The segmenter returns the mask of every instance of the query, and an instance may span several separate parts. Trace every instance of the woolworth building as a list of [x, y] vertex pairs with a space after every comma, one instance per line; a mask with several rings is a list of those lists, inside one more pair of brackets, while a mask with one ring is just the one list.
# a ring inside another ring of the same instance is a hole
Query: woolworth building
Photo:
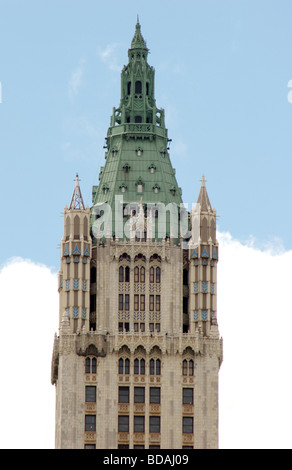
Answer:
[[216, 238], [216, 211], [212, 208], [207, 192], [204, 176], [198, 175], [201, 185], [191, 210], [184, 209], [181, 189], [178, 185], [169, 155], [169, 140], [163, 109], [157, 108], [154, 90], [154, 68], [148, 64], [148, 51], [138, 19], [128, 55], [128, 64], [121, 70], [121, 96], [119, 106], [113, 110], [106, 138], [104, 166], [100, 168], [99, 181], [93, 186], [91, 208], [84, 203], [77, 174], [70, 204], [64, 208], [64, 234], [61, 241], [60, 266], [58, 285], [60, 303], [58, 332], [54, 341], [51, 380], [56, 390], [55, 447], [59, 449], [196, 449], [218, 448], [218, 375], [223, 356], [223, 348], [217, 321], [217, 279], [218, 245]]

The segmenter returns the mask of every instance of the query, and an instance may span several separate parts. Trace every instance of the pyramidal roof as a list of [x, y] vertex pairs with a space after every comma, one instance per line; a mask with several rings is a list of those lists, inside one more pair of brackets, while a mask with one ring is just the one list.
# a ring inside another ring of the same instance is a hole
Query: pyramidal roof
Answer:
[[85, 206], [83, 200], [80, 187], [79, 184], [79, 180], [78, 173], [76, 173], [75, 185], [71, 201], [70, 203], [69, 210], [75, 209], [78, 210], [85, 210]]
[[197, 201], [198, 204], [200, 204], [201, 211], [206, 212], [208, 212], [208, 210], [212, 210], [211, 204], [209, 198], [206, 187], [205, 181], [205, 177], [206, 176], [202, 175], [201, 186], [199, 194]]
[[122, 196], [124, 204], [137, 203], [142, 199], [144, 205], [159, 203], [167, 204], [174, 203], [178, 205], [182, 203], [181, 190], [178, 186], [169, 155], [169, 144], [168, 133], [165, 126], [164, 111], [156, 106], [154, 80], [154, 68], [148, 64], [146, 43], [142, 35], [139, 19], [136, 24], [135, 33], [128, 54], [129, 60], [127, 65], [123, 67], [121, 74], [121, 97], [119, 106], [113, 110], [106, 140], [105, 164], [100, 171], [98, 184], [93, 187], [92, 201], [93, 205], [106, 202], [114, 208], [115, 196]]

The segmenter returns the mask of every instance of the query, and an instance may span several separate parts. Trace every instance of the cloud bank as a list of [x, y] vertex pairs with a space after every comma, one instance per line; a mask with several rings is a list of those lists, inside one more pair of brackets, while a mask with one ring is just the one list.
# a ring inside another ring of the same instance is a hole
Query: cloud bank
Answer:
[[[291, 426], [292, 416], [292, 382], [290, 365], [292, 320], [290, 299], [292, 251], [280, 252], [271, 249], [261, 250], [233, 239], [230, 234], [219, 233], [220, 255], [218, 267], [218, 317], [219, 329], [224, 341], [224, 358], [219, 375], [219, 448], [292, 448]], [[0, 407], [0, 444], [2, 448], [54, 448], [54, 405], [55, 389], [50, 382], [51, 358], [54, 334], [58, 329], [58, 306], [57, 275], [47, 267], [36, 264], [29, 260], [13, 259], [0, 269], [0, 289], [2, 336], [0, 344], [2, 381]], [[17, 420], [17, 432], [14, 426]]]

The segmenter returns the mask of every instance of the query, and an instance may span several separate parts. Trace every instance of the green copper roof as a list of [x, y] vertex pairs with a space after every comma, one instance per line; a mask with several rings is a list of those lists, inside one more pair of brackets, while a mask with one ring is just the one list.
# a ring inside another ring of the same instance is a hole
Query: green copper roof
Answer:
[[106, 139], [105, 165], [100, 169], [99, 184], [93, 187], [93, 205], [107, 201], [114, 210], [115, 204], [115, 196], [122, 195], [124, 204], [142, 201], [144, 206], [150, 203], [161, 203], [165, 204], [174, 203], [178, 205], [182, 204], [181, 190], [178, 186], [175, 176], [175, 171], [172, 166], [169, 155], [169, 141], [164, 118], [164, 110], [157, 108], [154, 93], [154, 68], [149, 65], [147, 61], [148, 50], [142, 35], [139, 21], [137, 21], [135, 32], [128, 54], [129, 60], [128, 65], [124, 66], [121, 73], [121, 98], [119, 108], [114, 108]]

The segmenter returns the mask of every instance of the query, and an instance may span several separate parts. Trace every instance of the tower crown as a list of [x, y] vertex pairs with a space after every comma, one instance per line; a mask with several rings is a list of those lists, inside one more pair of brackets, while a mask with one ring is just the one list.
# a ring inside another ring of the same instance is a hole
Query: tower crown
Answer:
[[[128, 204], [137, 203], [142, 199], [145, 210], [148, 204], [165, 204], [174, 203], [179, 208], [182, 202], [181, 195], [181, 190], [178, 186], [168, 153], [169, 147], [169, 141], [165, 125], [164, 110], [157, 108], [154, 91], [154, 82], [155, 70], [147, 63], [148, 49], [142, 35], [139, 20], [137, 20], [134, 37], [131, 42], [131, 47], [128, 51], [128, 64], [123, 67], [121, 74], [121, 96], [119, 108], [114, 108], [106, 139], [106, 162], [100, 173], [99, 185], [93, 187], [93, 206], [105, 202], [111, 206], [112, 213], [116, 212], [115, 201], [116, 196], [122, 196], [124, 206]], [[169, 227], [165, 232], [165, 236], [171, 236]], [[114, 228], [114, 220], [112, 235], [117, 235]], [[92, 224], [96, 220], [93, 215]]]

